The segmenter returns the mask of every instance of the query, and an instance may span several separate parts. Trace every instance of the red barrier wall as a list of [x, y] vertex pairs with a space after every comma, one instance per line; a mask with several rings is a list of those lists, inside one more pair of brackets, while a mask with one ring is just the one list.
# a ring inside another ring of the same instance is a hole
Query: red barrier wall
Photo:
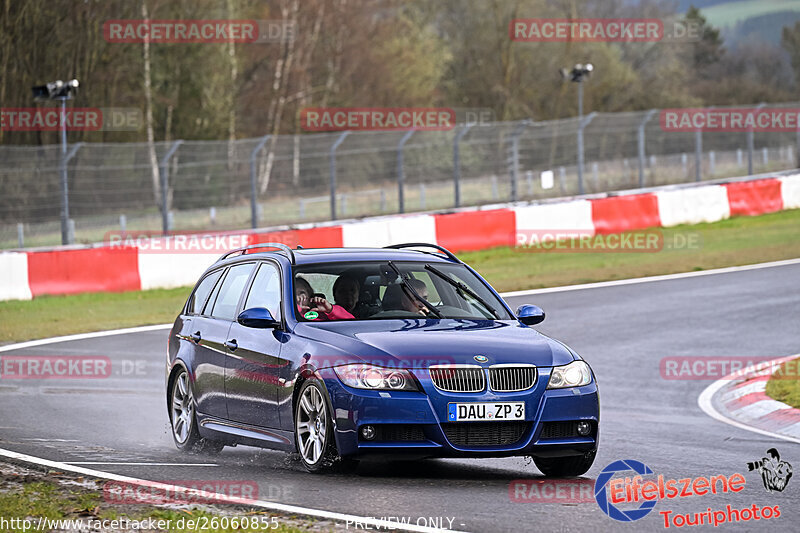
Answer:
[[731, 216], [740, 215], [748, 216], [779, 211], [783, 208], [783, 204], [780, 179], [763, 179], [751, 181], [726, 184]]
[[467, 251], [484, 249], [499, 246], [512, 246], [515, 241], [516, 227], [515, 212], [505, 209], [477, 211], [435, 215], [436, 233], [437, 244], [454, 251]]
[[657, 227], [661, 225], [659, 215], [657, 197], [651, 194], [619, 196], [592, 200], [592, 218], [596, 233], [601, 234], [618, 233], [627, 231], [652, 227]]
[[138, 250], [134, 247], [125, 247], [113, 248], [98, 248], [42, 252], [28, 252], [28, 270], [31, 293], [34, 297], [46, 294], [72, 294], [88, 292], [118, 292], [132, 290], [139, 290], [141, 286], [138, 271]]
[[343, 243], [341, 226], [326, 226], [296, 230], [286, 230], [252, 235], [250, 240], [253, 244], [269, 242], [278, 242], [283, 243], [295, 249], [297, 245], [301, 245], [305, 248], [314, 248], [341, 247]]

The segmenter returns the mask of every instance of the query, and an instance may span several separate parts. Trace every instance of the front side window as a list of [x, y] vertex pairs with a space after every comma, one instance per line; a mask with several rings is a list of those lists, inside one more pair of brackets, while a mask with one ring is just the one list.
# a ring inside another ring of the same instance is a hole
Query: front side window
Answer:
[[241, 264], [230, 267], [220, 287], [217, 295], [210, 313], [212, 317], [220, 319], [233, 321], [236, 317], [236, 313], [237, 305], [252, 271], [254, 267], [253, 263]]
[[270, 263], [263, 263], [259, 267], [245, 302], [244, 309], [247, 309], [259, 307], [268, 309], [275, 320], [280, 320], [280, 308], [281, 296], [280, 275], [277, 267]]
[[504, 305], [484, 283], [464, 265], [438, 262], [383, 262], [323, 263], [295, 268], [294, 287], [296, 318], [302, 321], [327, 320], [368, 320], [409, 318], [436, 318], [509, 320], [513, 319]]

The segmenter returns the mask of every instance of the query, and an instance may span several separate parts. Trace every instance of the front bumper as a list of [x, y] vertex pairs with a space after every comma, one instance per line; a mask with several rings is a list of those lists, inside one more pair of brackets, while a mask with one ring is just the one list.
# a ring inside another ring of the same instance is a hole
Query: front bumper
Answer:
[[[327, 376], [324, 381], [330, 395], [338, 450], [342, 456], [391, 455], [404, 454], [423, 457], [494, 457], [530, 455], [544, 457], [577, 455], [596, 450], [598, 442], [599, 404], [596, 381], [582, 387], [546, 390], [550, 369], [540, 368], [541, 373], [533, 388], [520, 392], [495, 392], [488, 390], [478, 393], [449, 393], [435, 388], [427, 372], [412, 370], [422, 387], [422, 392], [394, 391], [374, 391], [351, 388], [341, 383], [335, 375]], [[448, 404], [454, 402], [501, 402], [525, 402], [525, 423], [497, 422], [447, 422]], [[589, 421], [592, 427], [590, 434], [585, 436], [561, 430], [578, 421]], [[378, 439], [366, 440], [360, 433], [361, 426], [371, 425], [378, 429]], [[464, 438], [468, 434], [489, 438]]]

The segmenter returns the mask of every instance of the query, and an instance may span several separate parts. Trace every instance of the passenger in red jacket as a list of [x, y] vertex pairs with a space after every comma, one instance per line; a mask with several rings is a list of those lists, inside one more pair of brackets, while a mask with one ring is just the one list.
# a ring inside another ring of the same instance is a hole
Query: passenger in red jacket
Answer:
[[[354, 315], [342, 306], [332, 304], [323, 297], [314, 297], [313, 289], [308, 281], [300, 277], [295, 277], [295, 292], [298, 314], [307, 320], [331, 320], [354, 319]], [[341, 276], [334, 285], [334, 294], [338, 302], [337, 289], [337, 285], [342, 278]], [[358, 300], [358, 288], [356, 283], [356, 291], [355, 302], [351, 305], [354, 307]], [[350, 298], [341, 301], [350, 303]]]

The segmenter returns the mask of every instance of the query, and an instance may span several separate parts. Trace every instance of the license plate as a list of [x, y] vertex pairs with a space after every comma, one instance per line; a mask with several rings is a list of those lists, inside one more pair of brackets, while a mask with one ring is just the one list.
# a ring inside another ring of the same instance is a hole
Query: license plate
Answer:
[[525, 406], [524, 402], [490, 402], [488, 403], [448, 403], [448, 421], [452, 422], [463, 421], [492, 421], [525, 420]]

